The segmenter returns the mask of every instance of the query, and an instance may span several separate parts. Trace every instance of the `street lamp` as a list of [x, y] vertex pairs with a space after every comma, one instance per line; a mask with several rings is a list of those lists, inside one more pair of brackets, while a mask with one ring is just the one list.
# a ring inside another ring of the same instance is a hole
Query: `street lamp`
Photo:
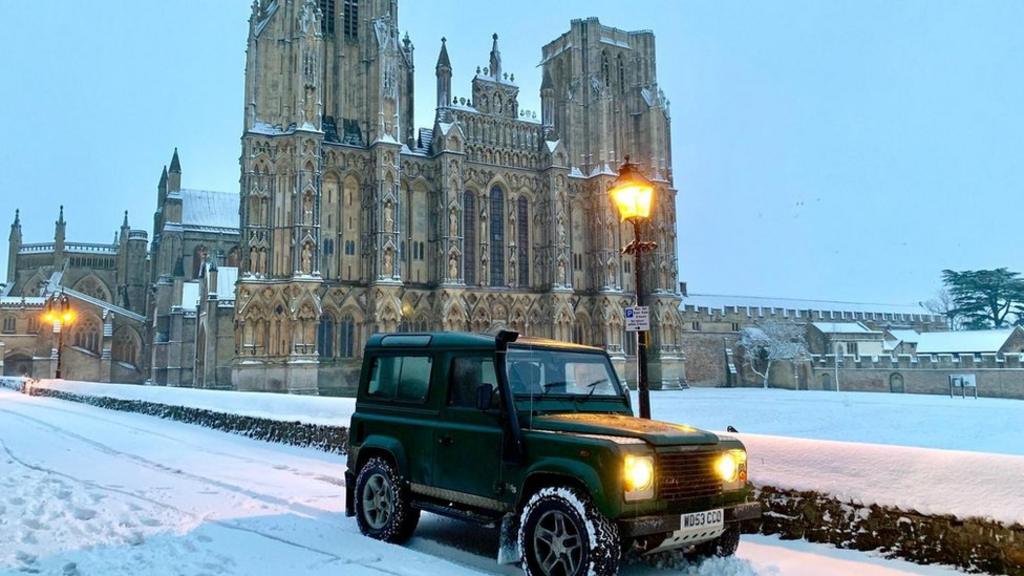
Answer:
[[[622, 249], [622, 253], [633, 255], [634, 260], [636, 307], [644, 307], [644, 295], [642, 287], [642, 253], [655, 250], [657, 243], [652, 241], [642, 241], [642, 227], [650, 219], [654, 193], [654, 185], [639, 172], [636, 164], [630, 162], [628, 155], [609, 191], [612, 200], [618, 209], [621, 221], [633, 223], [634, 239]], [[647, 372], [647, 331], [638, 331], [637, 359], [638, 369], [638, 388], [640, 404], [640, 418], [651, 419], [649, 386]]]
[[57, 365], [55, 377], [58, 379], [62, 379], [62, 355], [64, 344], [64, 327], [73, 324], [76, 318], [75, 311], [71, 308], [70, 301], [62, 289], [60, 293], [51, 295], [48, 299], [45, 306], [45, 310], [42, 318], [44, 322], [52, 324], [54, 332], [58, 334], [57, 355]]

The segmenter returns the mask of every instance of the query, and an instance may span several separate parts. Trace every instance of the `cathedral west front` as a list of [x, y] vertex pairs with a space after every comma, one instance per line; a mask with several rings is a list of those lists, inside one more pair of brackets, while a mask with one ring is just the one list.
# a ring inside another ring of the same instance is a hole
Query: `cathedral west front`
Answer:
[[[635, 382], [635, 336], [624, 327], [624, 308], [634, 302], [634, 262], [620, 251], [632, 238], [631, 225], [621, 225], [607, 192], [627, 154], [656, 186], [656, 205], [644, 236], [658, 242], [657, 250], [644, 256], [644, 287], [651, 307], [650, 376], [653, 384], [674, 385], [683, 379], [669, 105], [658, 86], [653, 32], [616, 30], [593, 19], [572, 20], [568, 31], [541, 48], [541, 115], [521, 111], [515, 75], [503, 66], [500, 37], [450, 41], [490, 41], [480, 67], [451, 61], [442, 37], [434, 64], [436, 110], [431, 128], [414, 128], [414, 47], [409, 36], [400, 37], [397, 0], [258, 0], [253, 3], [247, 43], [239, 194], [182, 189], [178, 153], [161, 179], [146, 274], [150, 281], [140, 355], [153, 384], [328, 394], [351, 393], [358, 379], [361, 347], [371, 333], [403, 331], [491, 331], [505, 327], [527, 334], [606, 347], [623, 377]], [[451, 85], [455, 66], [476, 70], [468, 87]]]

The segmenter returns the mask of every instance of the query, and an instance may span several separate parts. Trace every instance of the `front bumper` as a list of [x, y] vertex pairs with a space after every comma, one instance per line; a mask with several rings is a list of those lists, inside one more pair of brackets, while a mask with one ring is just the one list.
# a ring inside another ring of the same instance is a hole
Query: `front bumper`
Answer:
[[[682, 514], [672, 514], [670, 515], [656, 515], [622, 519], [617, 522], [620, 534], [625, 537], [637, 537], [658, 534], [672, 533], [681, 529]], [[747, 502], [724, 508], [725, 522], [730, 523], [759, 518], [761, 514], [761, 505], [757, 502]]]
[[345, 514], [347, 517], [351, 517], [355, 516], [354, 501], [355, 503], [355, 475], [351, 472], [346, 470], [344, 474], [345, 484]]

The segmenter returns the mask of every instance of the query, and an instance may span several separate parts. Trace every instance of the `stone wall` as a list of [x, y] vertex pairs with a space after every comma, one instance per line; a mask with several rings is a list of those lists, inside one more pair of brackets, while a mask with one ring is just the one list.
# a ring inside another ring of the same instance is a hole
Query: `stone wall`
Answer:
[[[949, 394], [949, 376], [955, 374], [975, 374], [978, 395], [985, 397], [1024, 399], [1024, 364], [1020, 355], [1010, 354], [999, 356], [992, 354], [983, 354], [976, 358], [972, 355], [962, 355], [958, 358], [947, 354], [938, 355], [865, 357], [845, 357], [839, 367], [839, 389], [847, 391], [897, 392], [925, 394]], [[829, 381], [830, 389], [834, 389], [835, 361], [834, 356], [819, 356], [812, 359], [813, 379], [810, 389], [821, 389], [823, 381]]]
[[826, 494], [759, 487], [755, 492], [762, 505], [762, 518], [745, 526], [746, 531], [779, 536], [784, 539], [804, 539], [811, 542], [828, 543], [840, 548], [879, 552], [889, 558], [901, 558], [921, 564], [946, 564], [968, 571], [1024, 576], [1024, 525], [1007, 526], [985, 519], [961, 519], [951, 516], [926, 515], [891, 507], [844, 502]]
[[297, 422], [288, 422], [219, 412], [196, 408], [170, 405], [136, 400], [126, 400], [76, 394], [39, 387], [28, 386], [28, 393], [33, 396], [51, 397], [119, 411], [138, 413], [203, 426], [260, 440], [313, 448], [332, 453], [345, 454], [347, 443], [347, 427], [319, 425]]

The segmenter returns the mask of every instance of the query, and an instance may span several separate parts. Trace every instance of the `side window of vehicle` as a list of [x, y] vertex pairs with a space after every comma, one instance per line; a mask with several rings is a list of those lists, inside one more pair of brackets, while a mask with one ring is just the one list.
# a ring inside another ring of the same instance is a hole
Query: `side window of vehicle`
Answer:
[[489, 384], [495, 392], [498, 386], [493, 358], [478, 356], [476, 357], [461, 357], [453, 359], [450, 377], [448, 405], [452, 406], [476, 408], [477, 387], [482, 384]]
[[371, 369], [371, 375], [367, 391], [367, 394], [372, 397], [383, 398], [393, 398], [401, 368], [401, 357], [379, 357], [374, 359]]
[[371, 369], [371, 375], [367, 390], [368, 396], [376, 398], [391, 399], [408, 402], [425, 402], [429, 388], [430, 375], [432, 360], [430, 356], [382, 356], [374, 359]]
[[397, 400], [412, 402], [425, 402], [429, 388], [432, 360], [430, 356], [413, 356], [402, 358], [401, 374], [398, 385]]

